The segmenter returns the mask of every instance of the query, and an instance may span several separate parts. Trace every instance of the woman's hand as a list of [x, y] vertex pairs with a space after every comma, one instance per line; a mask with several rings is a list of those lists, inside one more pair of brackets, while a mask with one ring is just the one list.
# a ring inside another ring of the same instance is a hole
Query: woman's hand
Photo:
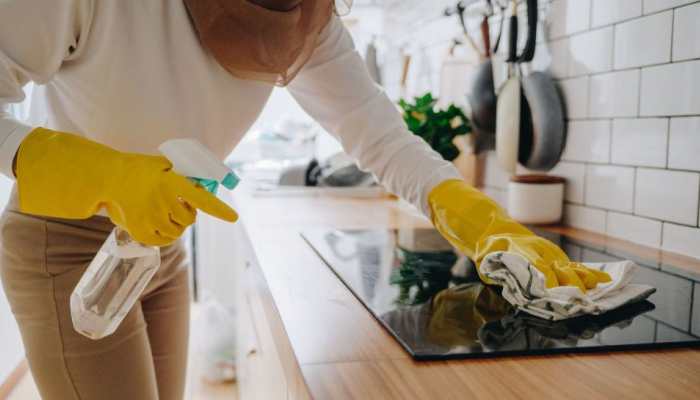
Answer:
[[[447, 180], [435, 187], [430, 193], [428, 202], [431, 210], [433, 223], [443, 236], [458, 249], [466, 255], [474, 259], [478, 267], [485, 256], [496, 251], [514, 252], [524, 257], [545, 275], [545, 281], [548, 288], [559, 286], [577, 286], [584, 292], [588, 289], [594, 288], [598, 283], [611, 281], [610, 277], [607, 273], [590, 269], [579, 263], [571, 262], [567, 256], [558, 246], [547, 240], [537, 236], [525, 227], [513, 220], [492, 200], [474, 188], [459, 180]], [[489, 279], [481, 275], [482, 279], [487, 283], [492, 283]]]
[[[607, 273], [589, 268], [580, 263], [570, 261], [568, 257], [560, 248], [550, 241], [533, 234], [528, 235], [503, 233], [491, 235], [478, 244], [476, 259], [480, 262], [486, 255], [496, 251], [503, 251], [517, 253], [524, 257], [545, 276], [545, 284], [547, 288], [562, 286], [575, 286], [585, 293], [587, 289], [592, 289], [602, 282], [608, 282], [612, 279]], [[482, 275], [482, 279], [487, 283], [493, 283], [488, 279]]]
[[234, 222], [237, 218], [236, 212], [213, 195], [184, 177], [173, 172], [171, 163], [164, 157], [120, 152], [76, 135], [37, 128], [24, 139], [17, 153], [16, 165], [20, 210], [30, 214], [59, 218], [80, 219], [88, 218], [104, 208], [113, 222], [127, 231], [135, 240], [148, 245], [168, 245], [181, 236], [185, 228], [195, 222], [196, 208], [223, 220]]

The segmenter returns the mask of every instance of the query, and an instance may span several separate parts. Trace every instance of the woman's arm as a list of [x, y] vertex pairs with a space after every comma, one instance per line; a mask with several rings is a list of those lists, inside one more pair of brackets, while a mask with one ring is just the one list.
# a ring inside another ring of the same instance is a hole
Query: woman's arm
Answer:
[[547, 287], [570, 285], [579, 287], [583, 292], [611, 279], [606, 273], [597, 274], [592, 270], [570, 261], [564, 252], [554, 244], [534, 234], [508, 216], [493, 200], [464, 182], [455, 168], [433, 151], [419, 138], [408, 131], [396, 108], [381, 89], [373, 83], [347, 32], [338, 18], [333, 18], [323, 33], [320, 43], [309, 62], [289, 86], [290, 91], [304, 109], [340, 140], [344, 149], [359, 161], [361, 167], [371, 171], [391, 190], [420, 208], [445, 238], [463, 253], [473, 258], [479, 264], [483, 257], [495, 251], [507, 251], [520, 254], [545, 275]]
[[63, 63], [79, 55], [82, 44], [86, 38], [92, 11], [92, 0], [1, 0], [0, 5], [0, 173], [14, 179], [13, 160], [21, 142], [34, 128], [12, 118], [7, 110], [7, 104], [23, 101], [25, 96], [22, 87], [31, 81], [41, 84], [50, 81]]
[[355, 49], [353, 41], [339, 18], [333, 17], [321, 35], [319, 45], [305, 66], [288, 86], [289, 91], [299, 104], [327, 130], [339, 139], [345, 151], [358, 161], [360, 167], [374, 174], [384, 186], [421, 209], [426, 216], [430, 216], [427, 200], [429, 192], [441, 182], [450, 179], [462, 179], [455, 167], [430, 148], [423, 140], [409, 132], [397, 108], [382, 89], [376, 85], [369, 75], [361, 57]]

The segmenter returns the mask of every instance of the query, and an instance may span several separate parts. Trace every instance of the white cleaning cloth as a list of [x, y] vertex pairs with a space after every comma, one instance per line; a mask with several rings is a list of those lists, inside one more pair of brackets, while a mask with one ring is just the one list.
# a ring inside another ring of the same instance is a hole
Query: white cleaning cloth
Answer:
[[607, 272], [612, 280], [606, 283], [601, 283], [584, 293], [579, 288], [572, 286], [563, 286], [552, 288], [546, 288], [544, 275], [519, 254], [504, 252], [494, 252], [485, 257], [480, 266], [481, 273], [503, 287], [502, 294], [507, 301], [521, 310], [546, 320], [561, 320], [587, 314], [597, 315], [629, 303], [645, 299], [657, 290], [652, 286], [630, 283], [637, 265], [631, 261], [625, 261], [606, 263], [585, 263], [587, 267]]

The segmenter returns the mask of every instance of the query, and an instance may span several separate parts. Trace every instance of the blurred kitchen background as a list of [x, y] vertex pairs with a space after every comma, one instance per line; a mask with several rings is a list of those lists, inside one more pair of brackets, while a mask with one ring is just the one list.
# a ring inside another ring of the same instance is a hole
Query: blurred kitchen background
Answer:
[[[559, 163], [548, 173], [566, 178], [564, 224], [650, 246], [700, 258], [700, 0], [540, 0], [537, 42], [531, 69], [547, 72], [553, 78], [565, 104], [566, 144]], [[512, 2], [492, 0], [491, 11], [484, 1], [465, 1], [460, 11], [455, 0], [355, 0], [354, 8], [344, 19], [361, 53], [369, 56], [368, 64], [391, 98], [411, 100], [430, 92], [442, 108], [454, 103], [470, 115], [467, 93], [483, 59], [483, 43], [480, 27], [486, 11], [491, 45], [498, 36], [502, 10]], [[322, 161], [341, 150], [337, 142], [312, 121], [283, 89], [276, 89], [264, 112], [228, 161], [243, 171], [253, 171], [262, 192], [276, 186], [281, 171], [314, 158]], [[459, 147], [462, 153], [457, 161], [467, 177], [505, 207], [511, 174], [501, 168], [494, 152], [488, 144], [479, 148], [467, 134]], [[196, 281], [200, 292], [227, 293], [226, 251], [206, 236], [223, 234], [228, 227], [209, 220], [195, 240], [196, 263], [216, 273], [198, 273]], [[0, 294], [0, 382], [23, 357], [18, 333], [4, 296]], [[0, 207], [5, 205], [12, 182], [0, 176]], [[524, 2], [520, 2], [520, 47], [524, 46], [526, 26]], [[497, 75], [502, 69], [506, 46], [502, 43], [493, 62]], [[21, 119], [27, 115], [28, 101], [10, 110]], [[458, 17], [460, 12], [472, 43], [465, 35]], [[517, 174], [532, 172], [518, 165]], [[501, 40], [509, 36], [506, 22]]]
[[[700, 192], [700, 2], [677, 0], [540, 0], [541, 29], [533, 63], [534, 69], [547, 71], [555, 78], [565, 100], [567, 120], [567, 142], [561, 161], [551, 172], [567, 179], [565, 224], [700, 258], [700, 233], [698, 215]], [[384, 86], [393, 98], [399, 99], [403, 50], [413, 57], [407, 85], [409, 96], [431, 90], [439, 96], [442, 64], [454, 38], [461, 38], [459, 23], [441, 15], [443, 9], [454, 6], [454, 1], [399, 0], [382, 2], [377, 8], [385, 15], [380, 38]], [[509, 177], [498, 168], [492, 151], [486, 154], [483, 190], [497, 200], [504, 201]], [[474, 38], [478, 38], [478, 17], [469, 25]], [[490, 18], [492, 32], [497, 32], [498, 16]]]
[[[550, 173], [567, 178], [564, 221], [572, 226], [700, 258], [699, 200], [700, 195], [700, 31], [700, 2], [683, 0], [540, 0], [540, 18], [535, 55], [531, 68], [551, 74], [564, 98], [567, 133], [566, 145], [560, 161]], [[430, 92], [444, 104], [454, 103], [468, 109], [467, 95], [471, 77], [481, 61], [478, 54], [465, 39], [457, 17], [443, 15], [457, 4], [455, 0], [356, 0], [354, 10], [345, 19], [360, 52], [366, 54], [368, 45], [374, 45], [382, 84], [392, 99], [409, 98]], [[278, 89], [254, 130], [272, 127], [280, 123], [280, 116], [310, 121], [283, 89]], [[481, 188], [504, 206], [509, 175], [499, 168], [493, 150], [483, 153]], [[467, 15], [466, 24], [477, 46], [481, 46], [479, 7], [473, 15]], [[492, 45], [497, 37], [500, 18], [499, 4], [506, 5], [508, 1], [493, 2], [495, 14], [489, 18]], [[332, 140], [321, 133], [321, 154], [327, 155], [338, 149]], [[521, 48], [525, 38], [525, 9], [521, 7]], [[504, 25], [503, 38], [507, 37], [508, 24]], [[240, 146], [241, 160], [247, 152]], [[469, 2], [474, 9], [482, 2]], [[530, 172], [519, 166], [518, 173]], [[501, 44], [499, 52], [504, 53], [506, 46]], [[455, 47], [455, 38], [463, 44]]]

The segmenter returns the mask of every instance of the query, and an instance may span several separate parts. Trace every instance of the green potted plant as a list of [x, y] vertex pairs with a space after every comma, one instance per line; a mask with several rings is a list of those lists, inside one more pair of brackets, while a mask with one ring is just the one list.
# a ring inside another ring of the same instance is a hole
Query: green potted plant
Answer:
[[453, 141], [458, 136], [467, 134], [471, 132], [471, 124], [462, 109], [452, 104], [445, 110], [436, 108], [437, 99], [433, 98], [432, 93], [429, 92], [422, 96], [414, 98], [414, 102], [410, 103], [402, 99], [398, 102], [403, 112], [403, 117], [410, 131], [424, 140], [447, 161], [453, 161], [459, 156], [460, 151]]

